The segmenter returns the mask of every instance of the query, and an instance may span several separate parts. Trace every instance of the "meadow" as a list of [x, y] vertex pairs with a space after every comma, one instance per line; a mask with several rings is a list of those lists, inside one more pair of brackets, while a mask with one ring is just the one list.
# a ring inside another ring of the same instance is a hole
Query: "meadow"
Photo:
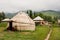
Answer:
[[[44, 40], [46, 37], [50, 29], [48, 27], [45, 27], [45, 26], [36, 26], [36, 30], [32, 32], [32, 31], [28, 31], [28, 32], [26, 31], [26, 32], [20, 32], [20, 31], [5, 31], [3, 29], [6, 29], [6, 25], [7, 23], [0, 23], [1, 26], [0, 26], [0, 40]], [[4, 24], [4, 25], [3, 25]], [[1, 28], [2, 27], [2, 28]]]
[[[44, 40], [49, 32], [50, 28], [47, 26], [36, 26], [36, 30], [34, 31], [5, 31], [7, 24], [6, 22], [2, 22], [1, 24], [0, 22], [0, 40]], [[54, 26], [56, 27], [52, 26], [52, 32], [50, 36], [49, 40], [60, 40], [60, 27]]]
[[60, 27], [54, 27], [49, 40], [60, 40]]

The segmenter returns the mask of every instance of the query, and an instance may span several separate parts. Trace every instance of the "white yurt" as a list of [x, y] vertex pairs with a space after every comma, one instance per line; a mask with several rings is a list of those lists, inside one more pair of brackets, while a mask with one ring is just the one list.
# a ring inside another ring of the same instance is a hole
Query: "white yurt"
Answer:
[[43, 25], [44, 23], [44, 19], [39, 16], [37, 16], [37, 17], [33, 19], [36, 25], [37, 23], [37, 25], [40, 24], [38, 25]]
[[8, 28], [9, 26], [12, 30], [12, 27], [17, 30], [29, 30], [34, 31], [35, 29], [35, 22], [29, 17], [27, 13], [23, 12], [18, 12], [18, 14], [14, 16], [14, 17], [10, 19], [9, 24]]

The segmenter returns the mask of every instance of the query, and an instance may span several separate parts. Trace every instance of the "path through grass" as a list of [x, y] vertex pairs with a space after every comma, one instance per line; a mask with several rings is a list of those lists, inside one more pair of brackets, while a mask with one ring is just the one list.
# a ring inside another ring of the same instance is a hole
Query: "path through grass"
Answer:
[[49, 40], [60, 40], [60, 27], [54, 27], [51, 35]]

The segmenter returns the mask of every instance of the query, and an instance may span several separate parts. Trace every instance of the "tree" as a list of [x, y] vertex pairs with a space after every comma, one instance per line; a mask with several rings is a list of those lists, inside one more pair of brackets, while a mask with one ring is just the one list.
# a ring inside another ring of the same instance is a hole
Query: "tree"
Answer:
[[5, 17], [5, 16], [4, 12], [0, 12], [0, 23], [2, 19], [3, 20]]
[[44, 21], [52, 22], [53, 20], [51, 16], [44, 16], [42, 17], [46, 20]]
[[39, 16], [43, 18], [45, 16], [41, 13], [39, 13]]
[[33, 15], [32, 10], [27, 10], [28, 15], [32, 18], [34, 18]]
[[34, 18], [37, 16], [36, 13], [37, 12], [32, 13], [34, 14]]
[[5, 15], [3, 11], [2, 14], [2, 18], [5, 19]]
[[32, 19], [32, 10], [28, 10], [30, 11], [30, 16]]

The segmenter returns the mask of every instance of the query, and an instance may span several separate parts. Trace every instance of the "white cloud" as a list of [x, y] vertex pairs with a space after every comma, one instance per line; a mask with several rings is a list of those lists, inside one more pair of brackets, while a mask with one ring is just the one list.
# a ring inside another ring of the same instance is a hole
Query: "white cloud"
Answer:
[[29, 9], [36, 10], [46, 10], [50, 9], [55, 10], [60, 10], [60, 3], [59, 5], [60, 1], [60, 0], [0, 0], [0, 10], [2, 10], [6, 12], [17, 12], [19, 10], [25, 10]]

